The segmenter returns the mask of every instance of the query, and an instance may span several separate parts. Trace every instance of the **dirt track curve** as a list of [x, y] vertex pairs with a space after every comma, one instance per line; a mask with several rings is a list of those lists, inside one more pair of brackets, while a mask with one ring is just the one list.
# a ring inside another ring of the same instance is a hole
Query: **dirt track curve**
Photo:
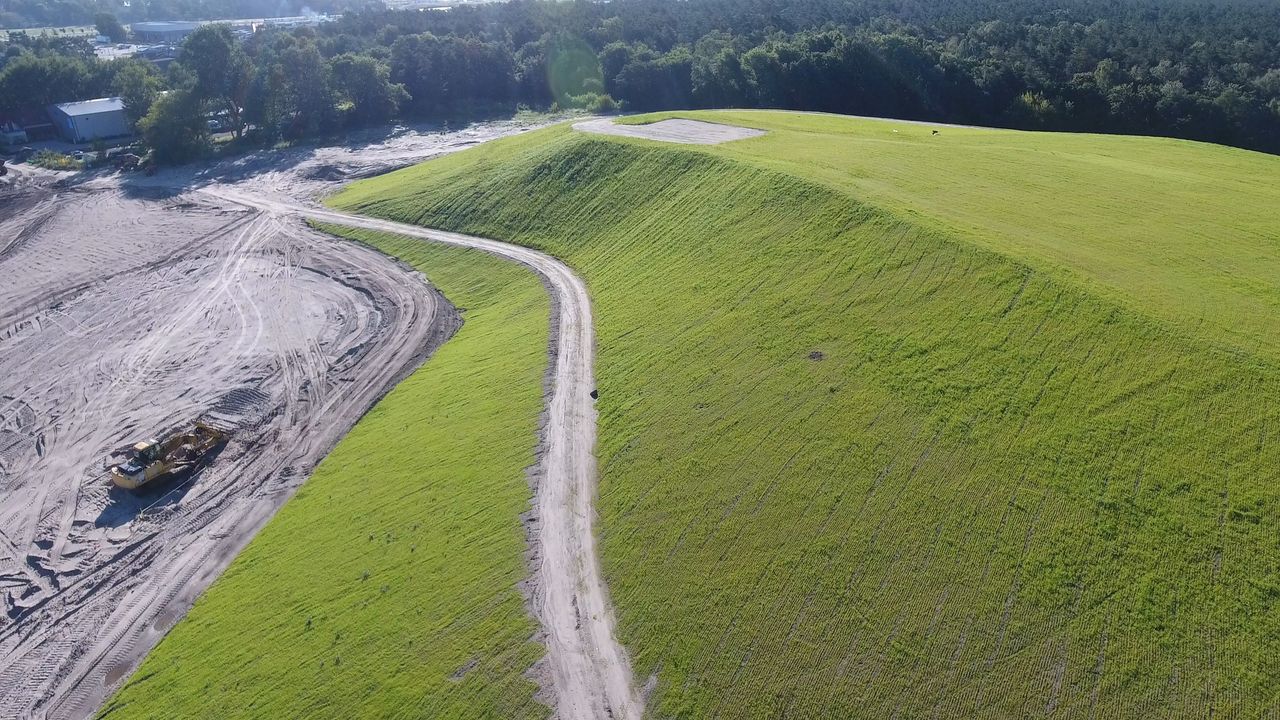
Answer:
[[210, 188], [220, 199], [237, 202], [281, 215], [304, 216], [335, 224], [390, 232], [457, 246], [478, 249], [525, 265], [541, 276], [552, 295], [554, 312], [552, 339], [553, 384], [549, 396], [535, 509], [538, 519], [534, 610], [544, 629], [557, 718], [562, 720], [639, 719], [643, 712], [626, 652], [615, 638], [613, 613], [600, 567], [594, 532], [596, 477], [595, 445], [596, 413], [591, 395], [594, 385], [594, 329], [588, 292], [582, 280], [562, 262], [539, 251], [492, 240], [332, 211], [294, 202]]
[[[560, 719], [638, 718], [643, 714], [625, 652], [614, 638], [612, 613], [598, 563], [593, 529], [595, 481], [594, 339], [589, 300], [583, 282], [551, 256], [503, 243], [333, 212], [310, 203], [344, 179], [375, 174], [526, 129], [530, 126], [508, 122], [475, 125], [453, 132], [399, 128], [337, 147], [266, 151], [202, 167], [162, 170], [156, 177], [68, 176], [33, 169], [14, 172], [0, 187], [0, 352], [0, 718], [81, 718], [91, 715], [367, 409], [457, 328], [458, 314], [417, 272], [364, 247], [311, 231], [300, 222], [303, 216], [471, 247], [522, 263], [541, 276], [553, 297], [552, 362], [535, 507], [532, 609], [543, 627], [548, 654], [538, 673]], [[237, 429], [233, 440], [204, 472], [137, 495], [111, 489], [102, 464], [111, 450], [202, 416]]]

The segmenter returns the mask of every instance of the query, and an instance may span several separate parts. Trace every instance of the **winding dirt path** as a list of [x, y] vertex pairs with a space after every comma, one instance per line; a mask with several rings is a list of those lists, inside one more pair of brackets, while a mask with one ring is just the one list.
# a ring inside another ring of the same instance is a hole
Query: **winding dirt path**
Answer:
[[202, 192], [274, 214], [313, 218], [322, 222], [394, 233], [446, 244], [477, 249], [525, 265], [542, 277], [553, 297], [553, 382], [548, 400], [540, 480], [535, 501], [539, 562], [533, 608], [544, 629], [557, 716], [563, 720], [640, 720], [644, 706], [635, 688], [627, 654], [615, 637], [613, 613], [599, 563], [594, 528], [596, 412], [592, 398], [595, 339], [589, 296], [584, 282], [561, 261], [535, 250], [487, 239], [332, 211], [290, 200], [213, 186]]

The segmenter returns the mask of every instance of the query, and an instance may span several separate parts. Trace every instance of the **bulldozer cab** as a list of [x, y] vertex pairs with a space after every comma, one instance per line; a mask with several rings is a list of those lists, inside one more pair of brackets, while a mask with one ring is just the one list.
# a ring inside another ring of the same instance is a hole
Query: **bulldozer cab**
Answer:
[[149, 463], [157, 459], [159, 447], [158, 443], [154, 441], [140, 442], [134, 445], [134, 459], [143, 464]]

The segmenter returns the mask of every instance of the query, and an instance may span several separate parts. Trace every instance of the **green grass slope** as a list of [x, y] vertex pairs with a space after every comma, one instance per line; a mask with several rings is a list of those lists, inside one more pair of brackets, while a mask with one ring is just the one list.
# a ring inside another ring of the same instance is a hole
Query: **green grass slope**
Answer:
[[[641, 681], [656, 673], [653, 717], [1142, 717], [1273, 712], [1280, 693], [1280, 402], [1273, 316], [1280, 248], [1262, 202], [1280, 182], [1280, 160], [1207, 146], [1137, 139], [929, 129], [910, 125], [758, 112], [708, 117], [768, 128], [769, 136], [710, 148], [581, 135], [562, 126], [496, 142], [352, 186], [331, 201], [339, 207], [522, 242], [562, 257], [584, 273], [593, 294], [598, 335], [602, 555], [620, 626]], [[958, 147], [936, 154], [914, 146], [953, 139]], [[965, 190], [944, 203], [942, 185]]]
[[1089, 283], [1091, 288], [1156, 317], [1195, 328], [1199, 333], [1278, 357], [1280, 349], [1280, 163], [1275, 156], [1173, 139], [998, 131], [974, 128], [933, 128], [838, 117], [749, 113], [705, 113], [704, 119], [778, 130], [756, 141], [726, 144], [719, 153], [810, 179], [892, 211], [919, 224]]
[[387, 395], [323, 461], [308, 481], [166, 637], [101, 712], [108, 718], [397, 718], [452, 717], [541, 718], [549, 712], [533, 699], [537, 687], [522, 675], [543, 651], [530, 640], [537, 626], [526, 612], [516, 584], [526, 576], [524, 533], [518, 515], [528, 508], [529, 492], [523, 469], [532, 463], [547, 355], [549, 303], [538, 278], [523, 268], [480, 253], [367, 232], [327, 228], [372, 244], [421, 268], [464, 313], [464, 326], [431, 359]]

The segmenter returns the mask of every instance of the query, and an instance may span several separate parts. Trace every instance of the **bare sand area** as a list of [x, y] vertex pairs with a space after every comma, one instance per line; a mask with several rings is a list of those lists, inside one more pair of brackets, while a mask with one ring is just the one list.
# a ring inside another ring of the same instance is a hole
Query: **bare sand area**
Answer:
[[731, 125], [684, 119], [667, 119], [652, 123], [637, 125], [616, 124], [613, 118], [604, 117], [577, 122], [573, 126], [574, 130], [591, 133], [638, 138], [685, 144], [700, 144], [709, 145], [761, 136], [765, 131]]
[[[346, 146], [260, 153], [206, 167], [169, 169], [151, 177], [75, 177], [24, 171], [0, 184], [0, 357], [0, 717], [78, 718], [89, 716], [376, 400], [422, 362], [458, 325], [457, 313], [418, 272], [367, 248], [310, 231], [297, 215], [220, 198], [219, 188], [255, 197], [311, 198], [345, 178], [372, 174], [526, 128], [516, 123], [495, 123], [452, 133], [401, 131], [354, 140]], [[103, 465], [112, 450], [207, 417], [233, 430], [232, 439], [206, 470], [137, 493], [114, 489]]]
[[[330, 239], [273, 216], [201, 203], [130, 199], [119, 192], [60, 192], [12, 220], [33, 229], [0, 256], [0, 272], [12, 280], [0, 287], [0, 570], [0, 717], [81, 717], [95, 709], [109, 686], [121, 679], [372, 403], [452, 333], [457, 314], [419, 275], [366, 248]], [[233, 430], [232, 440], [205, 471], [135, 493], [114, 488], [105, 476], [104, 462], [111, 450], [191, 422], [201, 417]]]

